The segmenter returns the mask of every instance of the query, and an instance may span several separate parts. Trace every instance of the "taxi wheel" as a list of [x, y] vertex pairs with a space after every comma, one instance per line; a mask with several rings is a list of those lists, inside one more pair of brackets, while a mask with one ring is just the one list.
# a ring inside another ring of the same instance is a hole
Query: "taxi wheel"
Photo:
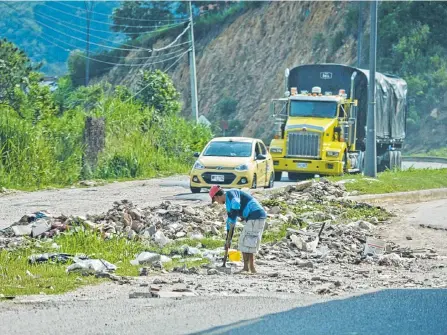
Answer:
[[192, 193], [200, 193], [201, 192], [201, 188], [194, 187], [190, 187]]
[[254, 174], [251, 188], [254, 189], [258, 188], [257, 187], [257, 179], [256, 174]]
[[273, 172], [270, 177], [269, 183], [266, 186], [266, 188], [273, 188], [275, 179], [275, 176]]

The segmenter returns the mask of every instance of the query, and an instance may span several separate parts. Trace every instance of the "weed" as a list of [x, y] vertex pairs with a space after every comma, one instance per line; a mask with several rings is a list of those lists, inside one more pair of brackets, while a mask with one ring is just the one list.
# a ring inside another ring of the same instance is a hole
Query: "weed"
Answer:
[[398, 170], [379, 173], [377, 179], [370, 178], [359, 175], [355, 175], [340, 177], [331, 177], [330, 180], [337, 181], [344, 179], [348, 179], [345, 185], [348, 191], [357, 191], [362, 194], [375, 194], [399, 192], [411, 191], [436, 188], [447, 187], [447, 169], [415, 169], [411, 168], [403, 171]]

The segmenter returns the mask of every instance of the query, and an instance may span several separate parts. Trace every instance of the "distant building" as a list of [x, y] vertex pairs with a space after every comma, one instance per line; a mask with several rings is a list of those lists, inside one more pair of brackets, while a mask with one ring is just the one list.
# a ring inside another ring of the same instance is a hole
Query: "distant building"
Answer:
[[48, 86], [51, 92], [55, 91], [58, 87], [57, 82], [58, 78], [57, 77], [45, 76], [44, 76], [40, 83], [41, 86]]

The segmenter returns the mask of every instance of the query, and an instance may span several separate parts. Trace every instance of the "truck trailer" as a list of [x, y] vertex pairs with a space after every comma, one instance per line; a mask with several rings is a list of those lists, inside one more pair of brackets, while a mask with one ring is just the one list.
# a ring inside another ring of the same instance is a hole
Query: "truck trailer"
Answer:
[[[282, 172], [287, 172], [291, 180], [303, 179], [316, 175], [338, 175], [363, 172], [366, 147], [369, 71], [339, 64], [313, 64], [297, 66], [290, 70], [286, 68], [285, 79], [286, 92], [284, 98], [273, 99], [270, 105], [270, 110], [276, 122], [276, 133], [270, 144], [270, 151], [274, 162], [275, 180], [280, 180]], [[376, 72], [376, 127], [377, 171], [381, 172], [387, 169], [401, 168], [402, 162], [401, 152], [406, 132], [407, 97], [407, 83], [402, 79], [395, 76]]]

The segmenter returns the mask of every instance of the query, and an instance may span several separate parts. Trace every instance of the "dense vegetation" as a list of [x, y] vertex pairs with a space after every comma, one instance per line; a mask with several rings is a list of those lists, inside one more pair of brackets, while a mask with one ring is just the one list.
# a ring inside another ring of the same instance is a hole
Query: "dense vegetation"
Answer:
[[[201, 150], [211, 135], [209, 130], [191, 123], [179, 117], [180, 106], [178, 100], [179, 96], [170, 79], [166, 74], [159, 71], [143, 73], [139, 83], [139, 94], [135, 96], [124, 87], [113, 88], [106, 84], [96, 85], [74, 89], [69, 78], [60, 78], [58, 90], [52, 92], [40, 83], [41, 74], [28, 70], [19, 81], [13, 73], [3, 72], [2, 83], [10, 83], [8, 99], [2, 99], [0, 110], [0, 185], [5, 187], [29, 189], [41, 188], [50, 185], [62, 186], [87, 178], [114, 179], [148, 177], [186, 171], [190, 166], [193, 152]], [[89, 170], [83, 169], [84, 145], [84, 125], [87, 116], [105, 118], [105, 149], [100, 153], [97, 166]], [[8, 54], [4, 67], [9, 68], [19, 59], [27, 70], [29, 61], [22, 51], [14, 47], [10, 43], [4, 42], [0, 46], [0, 54]]]
[[[392, 73], [404, 78], [408, 84], [409, 112], [407, 119], [408, 132], [407, 141], [414, 147], [438, 147], [447, 146], [447, 138], [438, 134], [429, 138], [419, 132], [425, 129], [436, 129], [446, 122], [430, 112], [437, 110], [441, 110], [446, 113], [447, 102], [445, 93], [447, 86], [447, 42], [445, 28], [447, 21], [447, 3], [432, 1], [416, 1], [388, 2], [380, 2], [378, 10], [378, 32], [377, 71], [384, 73]], [[345, 24], [347, 34], [357, 35], [358, 2], [353, 2], [350, 7]], [[362, 61], [362, 66], [368, 66], [369, 33], [364, 38], [364, 47]], [[362, 13], [365, 20], [369, 17], [369, 5], [364, 3]]]

